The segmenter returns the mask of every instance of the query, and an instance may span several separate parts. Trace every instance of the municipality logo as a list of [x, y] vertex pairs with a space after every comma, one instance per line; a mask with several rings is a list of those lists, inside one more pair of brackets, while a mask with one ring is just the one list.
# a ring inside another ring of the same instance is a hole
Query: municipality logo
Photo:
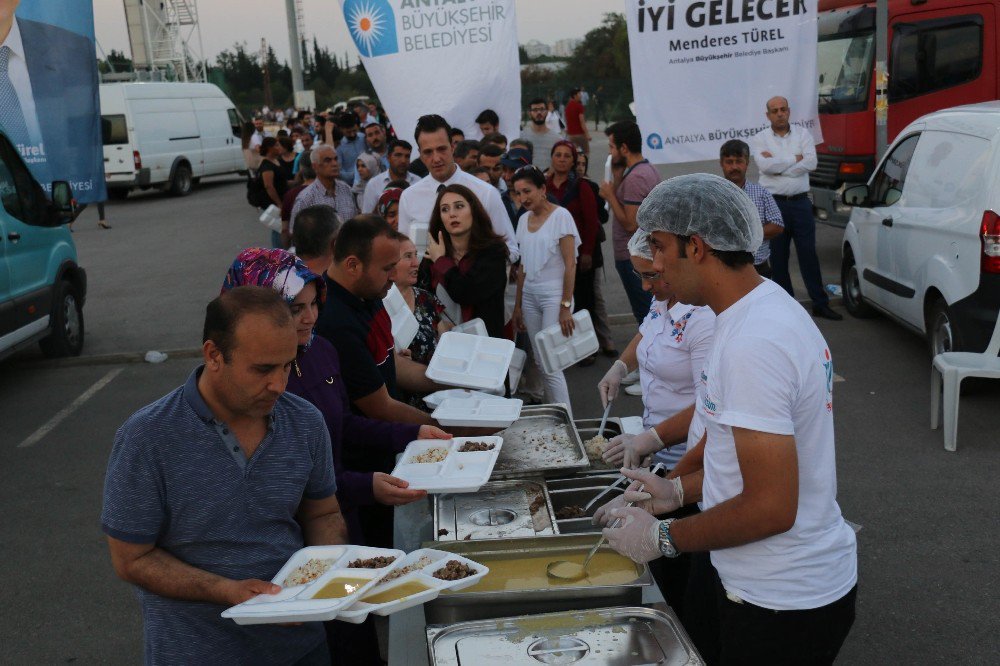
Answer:
[[651, 133], [647, 138], [647, 144], [651, 150], [659, 150], [663, 149], [663, 138], [657, 133]]
[[396, 33], [395, 16], [388, 0], [346, 0], [343, 10], [351, 36], [361, 55], [369, 58], [399, 53], [398, 42]]

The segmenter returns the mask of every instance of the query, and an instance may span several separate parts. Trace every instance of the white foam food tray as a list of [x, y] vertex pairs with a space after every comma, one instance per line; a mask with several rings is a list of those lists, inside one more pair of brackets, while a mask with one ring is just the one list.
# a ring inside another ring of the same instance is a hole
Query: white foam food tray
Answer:
[[560, 371], [599, 351], [599, 344], [590, 314], [587, 310], [581, 310], [574, 314], [575, 328], [572, 335], [568, 337], [564, 336], [559, 323], [538, 332], [535, 336], [535, 343], [538, 350], [543, 370], [548, 374]]
[[420, 328], [413, 312], [409, 308], [397, 286], [393, 284], [383, 301], [385, 307], [391, 319], [391, 329], [396, 349], [400, 351], [408, 348]]
[[[339, 545], [335, 546], [311, 546], [296, 551], [271, 581], [283, 588], [279, 593], [258, 595], [247, 601], [227, 609], [220, 615], [242, 625], [334, 620], [340, 611], [351, 605], [378, 583], [382, 578], [400, 565], [405, 555], [403, 551], [395, 549], [372, 548], [354, 545]], [[284, 582], [292, 572], [311, 560], [332, 560], [328, 568], [319, 576], [306, 584], [285, 587]], [[347, 596], [334, 599], [318, 599], [314, 598], [328, 582], [336, 578], [365, 579], [364, 583], [359, 585]], [[368, 559], [379, 556], [396, 558], [390, 565], [379, 569], [352, 568], [347, 565], [358, 559]]]
[[411, 240], [414, 244], [419, 256], [423, 256], [428, 244], [428, 233], [429, 223], [411, 223], [408, 235]]
[[[482, 564], [455, 554], [440, 550], [426, 548], [417, 550], [405, 556], [398, 569], [414, 568], [410, 571], [392, 580], [385, 580], [369, 590], [365, 596], [369, 597], [388, 591], [407, 582], [418, 582], [430, 588], [397, 600], [376, 604], [366, 603], [363, 598], [339, 613], [337, 619], [342, 621], [359, 624], [365, 621], [369, 614], [384, 616], [422, 604], [437, 598], [443, 590], [460, 590], [474, 585], [489, 573], [489, 569]], [[447, 581], [436, 578], [432, 575], [452, 559], [465, 564], [477, 572], [473, 575], [456, 581]], [[428, 562], [419, 567], [421, 561]]]
[[496, 396], [492, 394], [469, 389], [445, 389], [428, 395], [423, 398], [424, 403], [430, 408], [435, 409], [443, 402], [447, 399], [486, 398], [495, 398]]
[[442, 426], [491, 427], [506, 428], [519, 418], [523, 402], [519, 399], [508, 399], [490, 396], [486, 397], [453, 398], [444, 400], [432, 413], [432, 417]]
[[450, 330], [457, 332], [470, 334], [485, 337], [490, 337], [484, 322], [481, 318], [475, 318], [457, 325]]
[[515, 347], [513, 341], [499, 338], [485, 337], [449, 331], [442, 335], [425, 373], [428, 378], [440, 384], [489, 391], [502, 388], [509, 369]]
[[[408, 444], [391, 475], [408, 481], [410, 489], [424, 490], [430, 493], [466, 493], [478, 491], [481, 486], [488, 482], [502, 446], [502, 438], [498, 436], [481, 437], [461, 437], [450, 440], [417, 440]], [[478, 452], [460, 452], [459, 449], [467, 442], [481, 442], [494, 445], [492, 450]], [[427, 455], [431, 450], [441, 450], [444, 455], [439, 462], [416, 462], [418, 457]]]

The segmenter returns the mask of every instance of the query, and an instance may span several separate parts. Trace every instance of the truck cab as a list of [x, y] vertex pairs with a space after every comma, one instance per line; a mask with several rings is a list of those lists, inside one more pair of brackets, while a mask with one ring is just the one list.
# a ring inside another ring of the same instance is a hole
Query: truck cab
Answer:
[[8, 138], [0, 132], [0, 359], [37, 342], [46, 356], [73, 356], [81, 354], [84, 337], [83, 312], [87, 284], [85, 271], [78, 265], [76, 249], [66, 224], [75, 218], [77, 210], [69, 183], [57, 180], [51, 184], [52, 200], [47, 197], [44, 189], [34, 178]]
[[[926, 113], [954, 106], [998, 99], [998, 49], [996, 23], [1000, 2], [994, 0], [888, 0], [888, 142], [892, 142], [902, 129]], [[812, 198], [818, 219], [839, 226], [845, 225], [852, 209], [841, 201], [840, 193], [847, 186], [868, 181], [876, 164], [875, 99], [874, 75], [876, 18], [875, 3], [852, 0], [820, 0], [818, 22], [818, 107], [824, 142], [817, 146], [818, 167], [810, 176]]]

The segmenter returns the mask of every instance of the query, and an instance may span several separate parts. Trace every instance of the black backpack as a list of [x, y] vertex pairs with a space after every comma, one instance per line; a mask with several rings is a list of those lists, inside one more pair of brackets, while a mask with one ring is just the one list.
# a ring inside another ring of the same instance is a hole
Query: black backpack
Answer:
[[259, 173], [255, 174], [248, 174], [247, 179], [247, 190], [246, 197], [249, 204], [257, 208], [266, 209], [272, 202], [265, 188]]

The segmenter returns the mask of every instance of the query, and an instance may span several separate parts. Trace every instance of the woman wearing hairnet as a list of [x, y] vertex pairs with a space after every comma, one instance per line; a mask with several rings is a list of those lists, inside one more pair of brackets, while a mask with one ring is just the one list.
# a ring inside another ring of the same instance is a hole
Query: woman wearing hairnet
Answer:
[[[612, 366], [598, 385], [604, 407], [617, 397], [621, 384], [629, 372], [638, 368], [643, 397], [643, 424], [645, 432], [638, 434], [622, 434], [612, 439], [603, 456], [606, 462], [630, 468], [638, 468], [647, 457], [656, 453], [656, 459], [672, 469], [686, 451], [686, 439], [694, 446], [702, 434], [700, 430], [692, 433], [692, 440], [687, 438], [691, 413], [703, 363], [713, 343], [715, 316], [710, 308], [681, 303], [670, 287], [653, 268], [653, 259], [649, 244], [649, 234], [638, 229], [630, 240], [628, 248], [634, 271], [641, 280], [643, 289], [653, 295], [651, 306], [636, 335], [621, 356]], [[668, 423], [668, 419], [684, 411], [689, 415]], [[673, 425], [679, 420], [680, 429]]]
[[[715, 342], [704, 363], [696, 409], [705, 426], [705, 435], [664, 480], [637, 469], [622, 472], [634, 481], [623, 497], [636, 505], [611, 509], [608, 518], [622, 518], [618, 527], [603, 530], [612, 549], [641, 562], [694, 552], [684, 626], [708, 663], [832, 664], [854, 621], [858, 578], [856, 538], [838, 506], [832, 391], [833, 366], [829, 347], [808, 312], [776, 284], [757, 275], [752, 258], [762, 239], [762, 227], [756, 208], [741, 188], [716, 175], [696, 174], [671, 179], [656, 186], [638, 210], [639, 227], [650, 233], [655, 267], [682, 302], [709, 306], [716, 315]], [[655, 517], [697, 501], [703, 511], [689, 517], [659, 520]]]

